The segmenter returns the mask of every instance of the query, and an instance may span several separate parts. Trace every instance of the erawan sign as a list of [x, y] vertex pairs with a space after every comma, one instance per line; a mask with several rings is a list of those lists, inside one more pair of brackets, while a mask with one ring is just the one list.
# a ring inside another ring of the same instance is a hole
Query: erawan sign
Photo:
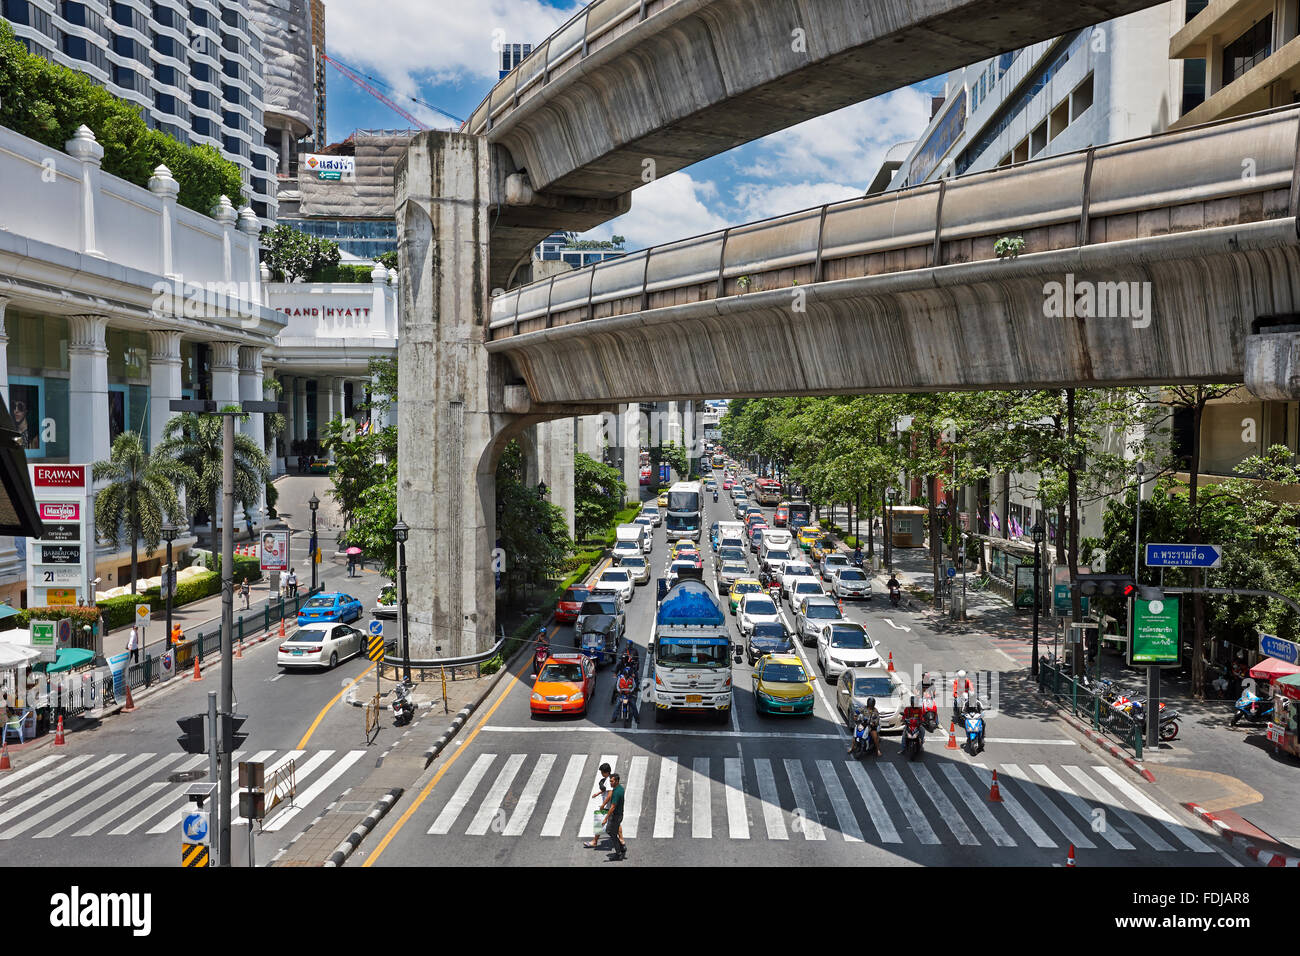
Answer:
[[28, 607], [75, 605], [80, 598], [92, 602], [93, 557], [89, 531], [93, 516], [93, 502], [88, 465], [28, 463], [37, 509], [44, 526], [44, 537], [31, 541], [26, 550]]

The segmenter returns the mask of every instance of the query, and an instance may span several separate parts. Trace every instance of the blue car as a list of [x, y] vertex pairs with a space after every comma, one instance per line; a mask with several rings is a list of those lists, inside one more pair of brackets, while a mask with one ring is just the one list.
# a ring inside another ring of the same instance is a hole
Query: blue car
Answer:
[[299, 625], [322, 622], [350, 622], [358, 619], [362, 616], [363, 610], [361, 602], [353, 596], [340, 592], [318, 594], [308, 599], [300, 609], [297, 619]]

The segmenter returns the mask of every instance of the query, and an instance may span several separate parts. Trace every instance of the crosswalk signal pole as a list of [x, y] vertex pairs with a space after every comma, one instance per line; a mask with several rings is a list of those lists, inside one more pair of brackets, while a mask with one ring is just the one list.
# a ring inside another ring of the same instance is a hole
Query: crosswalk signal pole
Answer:
[[[209, 769], [210, 779], [214, 786], [218, 784], [218, 735], [217, 694], [214, 690], [208, 693], [208, 709]], [[219, 800], [214, 802], [212, 809], [213, 821], [218, 831], [223, 813]], [[211, 863], [214, 867], [220, 865], [219, 847], [212, 847], [212, 856]]]

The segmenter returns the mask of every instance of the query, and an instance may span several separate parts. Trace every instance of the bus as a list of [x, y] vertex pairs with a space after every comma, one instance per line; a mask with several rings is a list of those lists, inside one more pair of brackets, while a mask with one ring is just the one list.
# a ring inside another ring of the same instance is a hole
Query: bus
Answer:
[[782, 488], [781, 483], [774, 479], [759, 479], [755, 484], [755, 494], [758, 504], [764, 506], [777, 506], [781, 500]]
[[716, 470], [724, 468], [725, 464], [725, 457], [719, 453], [712, 456], [712, 468]]
[[812, 523], [812, 505], [802, 502], [793, 502], [788, 505], [788, 526], [792, 533], [797, 536], [799, 530]]
[[676, 482], [669, 487], [665, 521], [666, 538], [671, 541], [687, 538], [698, 542], [700, 538], [702, 519], [702, 505], [703, 499], [701, 482]]

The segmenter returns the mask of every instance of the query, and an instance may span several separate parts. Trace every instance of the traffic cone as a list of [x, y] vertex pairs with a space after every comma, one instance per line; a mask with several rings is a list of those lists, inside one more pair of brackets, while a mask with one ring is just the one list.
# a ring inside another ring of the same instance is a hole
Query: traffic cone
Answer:
[[959, 749], [955, 741], [955, 721], [950, 723], [950, 728], [948, 740], [945, 749]]
[[61, 714], [58, 718], [54, 743], [55, 746], [62, 746], [66, 744], [63, 725], [63, 718]]
[[1075, 848], [1072, 842], [1069, 846], [1066, 864], [1066, 868], [1075, 868]]
[[192, 678], [194, 681], [198, 681], [202, 679], [198, 655], [196, 651], [194, 662], [194, 668]]
[[895, 670], [894, 665], [892, 659], [892, 652], [889, 652], [887, 668], [888, 671], [892, 672]]
[[126, 694], [126, 701], [123, 709], [123, 713], [128, 713], [132, 712], [136, 709], [133, 700], [130, 687], [128, 684]]
[[285, 625], [283, 617], [279, 621], [279, 637], [283, 638], [286, 636]]
[[233, 656], [236, 659], [242, 659], [242, 643], [235, 644], [235, 652]]
[[990, 792], [988, 798], [989, 802], [1003, 802], [1001, 797], [997, 779], [997, 774], [995, 769], [992, 776], [992, 782]]
[[0, 743], [0, 771], [6, 771], [12, 769], [7, 749], [7, 739]]

